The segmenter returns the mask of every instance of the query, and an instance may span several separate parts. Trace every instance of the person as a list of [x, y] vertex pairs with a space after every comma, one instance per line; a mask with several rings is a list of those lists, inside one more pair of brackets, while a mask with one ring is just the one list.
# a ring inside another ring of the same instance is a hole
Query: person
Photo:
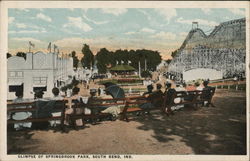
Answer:
[[[52, 100], [56, 100], [54, 101], [62, 100], [65, 98], [58, 94], [60, 93], [60, 92], [58, 88], [54, 87], [52, 90], [53, 96], [54, 94], [53, 98], [50, 99]], [[57, 126], [55, 125], [60, 124], [60, 120], [54, 120], [50, 121], [50, 123], [51, 126]], [[54, 117], [61, 116], [61, 112], [53, 112], [52, 115]]]
[[[138, 106], [143, 109], [147, 109], [154, 108], [154, 105], [152, 103], [153, 99], [152, 101], [153, 86], [153, 84], [152, 86], [151, 84], [147, 86], [147, 92], [144, 92], [142, 96], [146, 97], [146, 100], [151, 101], [149, 102], [143, 103]], [[140, 115], [141, 113], [142, 112], [137, 112], [136, 115]]]
[[[51, 117], [52, 115], [53, 103], [48, 100], [43, 98], [43, 96], [44, 92], [41, 90], [36, 90], [35, 92], [34, 99], [35, 97], [36, 110], [32, 115], [33, 118], [42, 118]], [[35, 129], [45, 129], [49, 127], [49, 121], [45, 121], [41, 122], [35, 122], [32, 124], [32, 128]]]
[[38, 100], [43, 101], [48, 101], [48, 100], [43, 98], [44, 92], [41, 90], [36, 90], [34, 96], [34, 100], [36, 101], [40, 101]]
[[98, 96], [102, 95], [101, 94], [101, 88], [99, 86], [98, 91]]
[[[213, 87], [208, 86], [209, 82], [210, 81], [204, 81], [203, 84], [204, 87], [203, 90], [204, 91], [201, 97], [203, 99], [208, 99], [212, 96], [211, 95], [210, 91]], [[213, 107], [215, 106], [210, 102], [208, 101], [204, 101], [203, 105], [207, 107], [210, 105]]]
[[[180, 84], [176, 84], [175, 91], [179, 92], [183, 92], [186, 96], [187, 92], [185, 88], [182, 88], [184, 87]], [[184, 101], [184, 98], [175, 98], [174, 101], [176, 103], [181, 103], [179, 102]], [[184, 105], [177, 105], [171, 108], [175, 108], [173, 109], [178, 110], [184, 107]]]
[[155, 91], [151, 94], [150, 95], [152, 103], [154, 107], [162, 107], [163, 103], [163, 96], [164, 94], [161, 89], [162, 87], [163, 86], [159, 83], [157, 83], [156, 86], [156, 91]]
[[58, 88], [54, 87], [52, 90], [53, 96], [52, 100], [62, 100], [65, 98], [60, 95], [59, 94], [60, 92]]
[[195, 85], [196, 90], [201, 91], [203, 90], [203, 86], [198, 82], [196, 82]]
[[[90, 89], [90, 97], [88, 98], [87, 105], [90, 104], [99, 104], [100, 102], [98, 101], [98, 97], [96, 95], [96, 89]], [[89, 107], [89, 110], [90, 108], [92, 114], [97, 114], [103, 110], [107, 108], [105, 107], [99, 106], [101, 107]]]
[[[72, 107], [78, 103], [83, 103], [82, 97], [79, 95], [80, 89], [81, 88], [75, 87], [74, 87], [72, 91], [72, 95], [69, 99], [68, 97], [69, 106], [65, 111], [65, 124], [68, 125], [69, 125], [69, 116], [67, 115], [72, 114], [75, 112], [75, 114], [82, 114], [84, 112], [83, 108], [77, 107], [76, 106], [74, 110], [73, 108], [75, 107]], [[83, 126], [83, 122], [82, 119], [77, 119], [75, 123], [78, 126]]]
[[176, 91], [174, 90], [176, 89], [171, 88], [172, 86], [173, 85], [169, 82], [167, 82], [166, 85], [166, 89], [164, 93], [164, 100], [163, 104], [165, 109], [166, 107], [166, 113], [168, 114], [172, 114], [172, 115], [174, 114], [172, 110], [170, 105], [172, 100], [172, 98], [174, 95]]
[[[17, 120], [23, 120], [28, 118], [33, 114], [29, 112], [17, 112], [12, 115], [12, 119]], [[17, 98], [13, 100], [13, 103], [18, 103], [25, 102], [25, 100], [23, 98], [23, 91], [21, 90], [17, 90], [15, 94]], [[31, 128], [32, 123], [30, 122], [26, 122], [28, 123], [16, 123], [15, 122], [14, 127], [16, 130], [20, 130], [24, 128]], [[19, 106], [16, 108], [26, 108], [26, 106]]]
[[144, 91], [143, 96], [145, 96], [152, 93], [153, 91], [153, 85], [151, 84], [147, 86], [147, 92], [145, 92]]

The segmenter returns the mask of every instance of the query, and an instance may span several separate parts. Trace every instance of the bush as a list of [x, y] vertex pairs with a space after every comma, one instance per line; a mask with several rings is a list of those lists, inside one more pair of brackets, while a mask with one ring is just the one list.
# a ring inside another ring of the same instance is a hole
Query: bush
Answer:
[[152, 75], [149, 71], [143, 71], [141, 74], [142, 77], [145, 78], [150, 77], [151, 79]]
[[118, 79], [117, 83], [142, 83], [142, 80], [138, 79]]

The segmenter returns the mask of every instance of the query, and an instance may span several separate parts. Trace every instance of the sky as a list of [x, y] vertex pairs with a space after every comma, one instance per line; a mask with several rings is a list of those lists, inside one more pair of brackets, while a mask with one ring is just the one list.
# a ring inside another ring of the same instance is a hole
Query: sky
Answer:
[[201, 29], [208, 34], [218, 25], [222, 22], [245, 17], [245, 10], [238, 8], [186, 8], [39, 8], [10, 8], [8, 11], [8, 41], [9, 51], [12, 55], [19, 51], [28, 52], [29, 41], [36, 45], [32, 50], [32, 52], [42, 51], [47, 52], [49, 42], [58, 46], [60, 52], [66, 54], [76, 50], [77, 54], [81, 55], [81, 51], [83, 44], [88, 44], [95, 55], [101, 48], [106, 48], [111, 51], [119, 49], [145, 49], [159, 51], [163, 59], [167, 59], [171, 58], [171, 52], [179, 48], [189, 32], [192, 28], [192, 22], [198, 22]]

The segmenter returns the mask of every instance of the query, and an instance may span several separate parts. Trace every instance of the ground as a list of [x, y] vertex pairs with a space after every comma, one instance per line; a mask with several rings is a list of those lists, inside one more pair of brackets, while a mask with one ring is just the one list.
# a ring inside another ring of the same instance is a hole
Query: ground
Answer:
[[62, 133], [53, 129], [42, 131], [8, 131], [7, 145], [9, 154], [30, 154], [39, 153], [45, 154], [49, 153], [62, 154], [110, 154], [114, 153], [119, 154], [204, 154], [241, 155], [246, 154], [246, 99], [245, 92], [222, 90], [217, 90], [213, 100], [216, 107], [202, 108], [195, 111], [187, 108], [177, 112], [172, 116], [169, 117], [161, 114], [160, 112], [155, 112], [148, 116], [130, 116], [130, 122], [118, 121], [105, 121], [95, 125], [87, 124], [85, 128], [77, 131], [72, 129], [67, 133]]

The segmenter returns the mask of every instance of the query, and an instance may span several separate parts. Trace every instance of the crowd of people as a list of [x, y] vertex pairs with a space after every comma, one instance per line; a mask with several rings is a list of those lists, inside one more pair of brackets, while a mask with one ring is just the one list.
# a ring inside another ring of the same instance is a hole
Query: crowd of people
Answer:
[[[98, 102], [100, 91], [96, 89], [90, 89], [90, 97], [82, 97], [79, 93], [81, 88], [74, 87], [70, 96], [64, 97], [60, 95], [60, 90], [56, 87], [52, 89], [53, 97], [48, 99], [43, 98], [44, 92], [40, 90], [35, 92], [34, 99], [37, 108], [35, 112], [16, 112], [8, 116], [9, 119], [18, 120], [22, 120], [31, 117], [37, 118], [50, 117], [52, 116], [55, 117], [61, 116], [61, 111], [54, 111], [53, 108], [54, 102], [60, 100], [67, 100], [67, 107], [65, 111], [65, 125], [70, 125], [70, 120], [69, 115], [74, 113], [75, 114], [92, 114], [97, 115], [101, 113], [107, 113], [111, 114], [111, 120], [116, 120], [119, 114], [123, 111], [124, 105], [118, 105], [106, 107], [104, 106], [97, 107], [93, 106], [87, 106], [90, 104], [99, 104], [102, 102]], [[173, 84], [169, 82], [165, 82], [165, 90], [162, 85], [158, 83], [155, 90], [152, 84], [147, 86], [147, 91], [142, 94], [148, 102], [140, 104], [139, 107], [143, 109], [147, 112], [147, 109], [158, 108], [163, 106], [163, 104], [166, 108], [173, 94], [177, 91], [184, 91], [184, 92], [196, 90], [203, 90], [210, 87], [208, 85], [208, 81], [204, 81], [202, 84], [196, 83], [193, 85], [190, 84], [186, 85], [185, 83], [181, 84]], [[59, 120], [50, 121], [38, 123], [15, 123], [13, 127], [17, 130], [28, 128], [33, 128], [37, 129], [57, 126], [57, 125], [61, 123]], [[16, 91], [16, 96], [17, 98], [13, 100], [13, 103], [27, 102], [23, 97], [23, 91]], [[183, 105], [179, 105], [166, 109], [167, 113], [173, 114], [173, 110], [177, 110], [183, 108]], [[78, 126], [83, 126], [83, 122], [82, 118], [77, 120], [73, 123]], [[85, 108], [79, 107], [73, 107], [76, 103], [81, 103]], [[85, 120], [90, 122], [96, 125], [97, 119]], [[178, 97], [174, 101], [177, 103], [181, 101]], [[20, 106], [17, 108], [26, 108], [26, 106]], [[137, 114], [139, 115], [142, 113], [138, 112]], [[190, 99], [187, 95], [187, 100]], [[108, 92], [105, 94], [109, 94]]]

